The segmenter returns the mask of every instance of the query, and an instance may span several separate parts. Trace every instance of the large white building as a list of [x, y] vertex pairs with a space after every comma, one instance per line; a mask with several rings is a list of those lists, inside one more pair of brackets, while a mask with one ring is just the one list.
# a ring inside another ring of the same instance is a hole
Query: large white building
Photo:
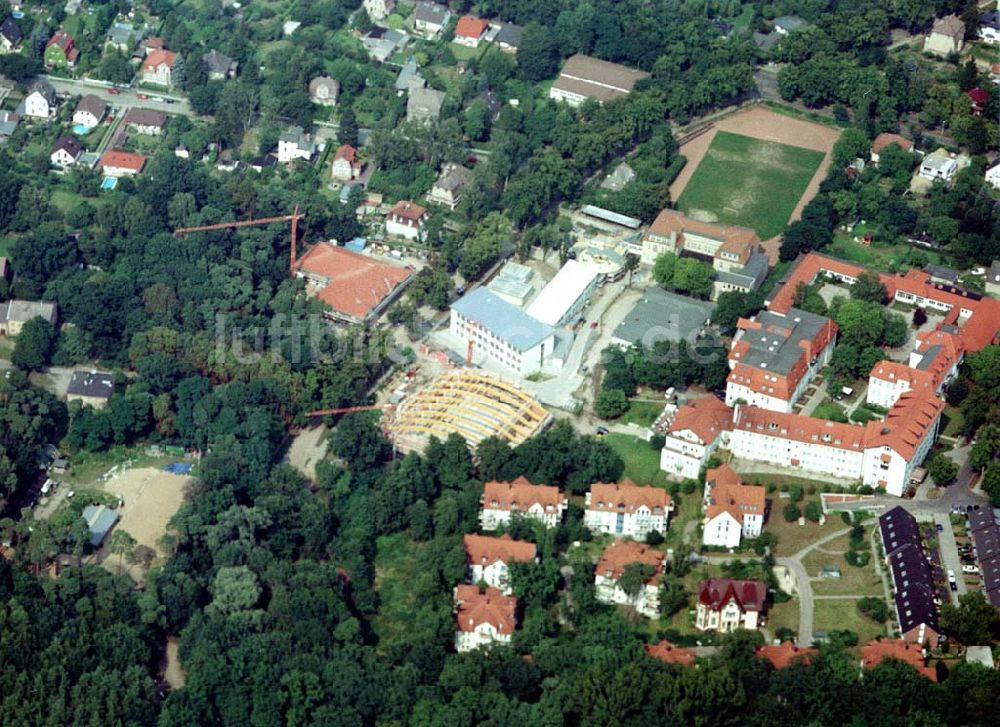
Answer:
[[705, 515], [703, 526], [703, 544], [707, 546], [718, 546], [728, 548], [738, 547], [743, 537], [750, 539], [758, 537], [762, 533], [766, 512], [765, 488], [760, 486], [744, 485], [737, 474], [727, 464], [707, 471], [703, 503]]
[[487, 588], [482, 593], [478, 585], [459, 585], [454, 590], [456, 630], [455, 639], [455, 647], [458, 652], [467, 652], [484, 646], [509, 644], [516, 625], [517, 598], [505, 596], [496, 588]]
[[568, 505], [568, 500], [555, 486], [534, 485], [523, 476], [512, 482], [498, 482], [494, 481], [485, 483], [481, 504], [480, 522], [484, 530], [494, 530], [507, 525], [514, 514], [541, 522], [548, 528], [553, 528], [558, 525]]
[[596, 268], [574, 260], [568, 260], [565, 264], [539, 294], [526, 310], [528, 315], [545, 324], [555, 327], [562, 327], [572, 324], [579, 315], [598, 286], [600, 276]]
[[673, 508], [670, 496], [664, 489], [650, 486], [639, 486], [629, 480], [616, 484], [594, 483], [586, 496], [585, 526], [594, 533], [606, 533], [621, 537], [644, 539], [652, 530], [664, 535], [668, 526], [669, 515]]
[[[664, 553], [634, 541], [619, 541], [608, 547], [604, 552], [595, 569], [596, 598], [603, 603], [627, 605], [634, 608], [640, 613], [651, 618], [659, 617], [660, 603], [659, 591], [663, 573], [665, 557]], [[620, 579], [631, 564], [641, 564], [649, 567], [653, 572], [640, 586], [636, 593], [629, 593], [621, 588]]]
[[732, 410], [716, 397], [709, 395], [692, 401], [679, 408], [664, 434], [664, 445], [661, 451], [660, 468], [672, 476], [685, 479], [697, 479], [708, 459], [719, 446], [728, 447], [733, 415]]
[[754, 630], [763, 624], [763, 617], [766, 595], [766, 585], [760, 581], [733, 580], [727, 579], [709, 579], [700, 583], [695, 627], [703, 631], [715, 631], [726, 633], [742, 629]]
[[480, 287], [467, 294], [451, 306], [450, 333], [467, 348], [463, 353], [474, 363], [492, 362], [505, 370], [522, 376], [542, 370], [550, 361], [555, 348], [555, 332], [551, 326], [537, 321], [484, 287]]
[[505, 595], [511, 595], [509, 571], [512, 562], [529, 563], [536, 561], [537, 550], [535, 544], [529, 542], [513, 540], [510, 535], [506, 533], [500, 537], [494, 537], [471, 534], [465, 534], [463, 542], [468, 570], [468, 579], [472, 584], [485, 583], [491, 587], [498, 589]]

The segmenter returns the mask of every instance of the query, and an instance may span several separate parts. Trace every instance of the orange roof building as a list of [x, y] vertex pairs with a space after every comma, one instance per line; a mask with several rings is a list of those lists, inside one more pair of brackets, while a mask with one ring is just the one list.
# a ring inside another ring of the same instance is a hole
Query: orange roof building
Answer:
[[670, 475], [680, 478], [696, 479], [708, 459], [719, 446], [728, 446], [729, 436], [732, 429], [733, 410], [717, 397], [709, 395], [691, 401], [680, 407], [665, 428], [664, 435], [665, 440], [661, 455], [660, 468]]
[[913, 152], [914, 145], [912, 141], [898, 134], [883, 132], [877, 136], [873, 142], [871, 149], [871, 160], [877, 163], [881, 152], [887, 147], [893, 144], [897, 145], [902, 151]]
[[511, 482], [502, 482], [492, 481], [484, 484], [480, 519], [482, 527], [487, 530], [494, 530], [507, 524], [514, 515], [538, 520], [548, 527], [554, 527], [559, 523], [569, 501], [555, 486], [535, 485], [522, 476]]
[[500, 589], [506, 595], [510, 595], [509, 566], [513, 563], [530, 563], [536, 560], [537, 549], [534, 543], [514, 540], [506, 533], [499, 537], [493, 537], [474, 534], [466, 534], [463, 539], [470, 580], [474, 583], [484, 582], [489, 586]]
[[918, 672], [932, 681], [937, 681], [936, 670], [928, 666], [925, 666], [923, 652], [921, 646], [894, 639], [876, 639], [861, 647], [861, 664], [864, 669], [872, 669], [886, 659], [895, 659], [908, 664], [915, 668]]
[[[596, 598], [603, 603], [627, 605], [644, 615], [651, 618], [659, 617], [659, 588], [664, 571], [665, 554], [647, 545], [629, 540], [615, 542], [604, 551], [595, 569]], [[618, 583], [630, 565], [639, 564], [649, 567], [649, 574], [636, 592], [625, 592]]]
[[105, 174], [110, 177], [132, 176], [139, 174], [144, 167], [147, 160], [145, 156], [118, 150], [108, 150], [101, 157], [97, 167]]
[[517, 598], [503, 595], [497, 588], [487, 588], [481, 591], [480, 587], [475, 585], [459, 585], [454, 589], [456, 629], [455, 647], [457, 651], [463, 652], [494, 643], [509, 643], [516, 626]]
[[315, 245], [295, 263], [296, 276], [306, 281], [308, 293], [329, 305], [328, 316], [336, 320], [354, 323], [379, 315], [395, 300], [412, 277], [413, 272], [410, 268], [380, 260], [364, 254], [351, 251], [330, 242], [320, 242]]
[[703, 529], [703, 545], [736, 548], [743, 538], [757, 538], [761, 533], [766, 515], [767, 506], [764, 486], [744, 485], [739, 476], [728, 464], [707, 471], [704, 499], [705, 519]]
[[675, 210], [665, 208], [656, 217], [643, 238], [641, 260], [643, 264], [653, 265], [661, 253], [668, 252], [678, 254], [686, 252], [713, 259], [720, 250], [734, 251], [740, 256], [744, 250], [754, 250], [760, 247], [761, 242], [755, 231], [744, 227], [719, 225], [692, 219]]
[[649, 656], [668, 664], [673, 664], [684, 667], [689, 667], [694, 665], [697, 657], [693, 649], [674, 646], [669, 641], [663, 640], [656, 644], [645, 644], [644, 649]]
[[802, 648], [789, 641], [784, 641], [779, 646], [767, 645], [757, 647], [756, 654], [759, 658], [767, 659], [776, 669], [783, 669], [795, 663], [810, 664], [810, 656], [814, 656], [819, 652], [812, 648]]
[[157, 84], [165, 86], [172, 86], [172, 72], [177, 56], [175, 52], [160, 48], [148, 53], [142, 64], [142, 78], [144, 82]]
[[610, 533], [617, 536], [644, 539], [653, 529], [663, 535], [666, 531], [669, 515], [672, 510], [671, 496], [662, 488], [649, 486], [639, 486], [627, 479], [617, 484], [593, 483], [586, 497], [585, 525], [594, 533]]
[[489, 27], [489, 23], [485, 20], [471, 15], [465, 15], [460, 18], [456, 26], [454, 34], [454, 42], [472, 47], [477, 47]]

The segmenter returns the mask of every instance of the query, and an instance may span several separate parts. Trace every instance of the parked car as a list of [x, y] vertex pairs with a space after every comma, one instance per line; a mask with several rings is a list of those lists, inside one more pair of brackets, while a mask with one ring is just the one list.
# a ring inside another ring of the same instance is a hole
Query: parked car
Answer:
[[598, 426], [596, 429], [596, 434], [599, 436], [604, 436], [608, 434], [609, 434], [609, 431], [606, 427], [602, 426]]
[[973, 565], [962, 565], [962, 572], [972, 574], [978, 574], [979, 570], [977, 566]]
[[937, 532], [943, 532], [944, 529], [942, 524], [938, 523], [936, 526]]
[[148, 100], [149, 98], [148, 94], [141, 93], [137, 93], [137, 98], [140, 100]]
[[113, 88], [108, 88], [107, 91], [109, 95], [116, 95], [116, 96], [120, 94], [120, 90], [112, 87]]
[[958, 588], [957, 587], [957, 583], [956, 581], [952, 581], [949, 583], [950, 589], [953, 592], [957, 592]]

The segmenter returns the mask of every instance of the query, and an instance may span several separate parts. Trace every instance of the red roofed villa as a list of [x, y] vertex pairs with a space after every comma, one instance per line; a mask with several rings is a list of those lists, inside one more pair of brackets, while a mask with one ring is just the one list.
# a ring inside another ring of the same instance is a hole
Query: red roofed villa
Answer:
[[617, 484], [594, 483], [586, 496], [586, 508], [584, 523], [593, 533], [610, 533], [616, 536], [645, 539], [649, 532], [654, 530], [662, 535], [666, 533], [669, 515], [673, 508], [670, 496], [663, 488], [648, 486], [639, 486], [627, 479]]
[[755, 630], [764, 624], [763, 617], [765, 608], [766, 586], [762, 581], [720, 579], [707, 579], [699, 584], [699, 596], [695, 627], [703, 631], [731, 632], [740, 629]]
[[673, 664], [685, 667], [689, 667], [694, 665], [697, 657], [694, 649], [675, 646], [668, 641], [663, 640], [656, 644], [645, 644], [644, 649], [649, 656], [668, 664]]
[[473, 583], [485, 582], [489, 586], [499, 589], [507, 596], [511, 593], [509, 578], [509, 567], [511, 563], [530, 563], [536, 560], [537, 552], [535, 544], [529, 542], [514, 540], [506, 533], [499, 537], [493, 537], [474, 534], [466, 534], [463, 539], [463, 543], [469, 570], [469, 579]]
[[487, 588], [481, 591], [480, 587], [475, 585], [459, 585], [454, 589], [456, 629], [455, 647], [458, 652], [467, 652], [485, 645], [496, 644], [508, 644], [516, 627], [516, 618], [517, 598], [505, 596], [496, 588]]
[[879, 161], [881, 152], [887, 147], [894, 144], [904, 151], [912, 152], [914, 148], [913, 142], [898, 134], [893, 133], [883, 132], [878, 135], [873, 142], [870, 155], [871, 161], [877, 164]]
[[711, 394], [689, 402], [678, 409], [666, 429], [664, 446], [661, 451], [660, 468], [669, 474], [678, 478], [696, 479], [709, 458], [719, 446], [728, 447], [732, 423], [733, 412], [724, 402]]
[[102, 156], [97, 167], [107, 176], [111, 177], [134, 176], [141, 172], [147, 160], [145, 156], [118, 150], [108, 150]]
[[331, 175], [333, 179], [345, 182], [355, 179], [362, 173], [363, 165], [359, 160], [357, 156], [357, 151], [352, 145], [344, 144], [336, 150], [332, 164], [331, 171]]
[[[659, 588], [664, 570], [665, 554], [647, 545], [627, 540], [614, 543], [604, 551], [595, 569], [596, 598], [603, 603], [627, 605], [633, 607], [640, 613], [650, 618], [658, 618], [660, 611]], [[640, 564], [648, 568], [649, 574], [635, 593], [628, 592], [618, 583], [628, 568], [635, 564]]]
[[921, 646], [896, 639], [876, 639], [861, 647], [861, 664], [864, 669], [872, 669], [886, 659], [895, 659], [906, 663], [915, 668], [918, 672], [932, 681], [937, 681], [936, 670], [925, 665], [923, 651]]
[[424, 225], [430, 216], [426, 208], [406, 200], [401, 200], [390, 210], [386, 217], [386, 234], [403, 237], [412, 240], [423, 239], [424, 231]]
[[738, 547], [742, 538], [755, 538], [761, 535], [766, 514], [765, 488], [757, 485], [744, 485], [739, 476], [728, 464], [707, 471], [703, 504], [705, 512], [703, 528], [703, 545], [731, 548]]
[[471, 15], [465, 15], [458, 20], [454, 35], [454, 43], [477, 49], [490, 24], [485, 20], [476, 17]]
[[819, 652], [812, 648], [801, 648], [790, 641], [786, 641], [777, 646], [771, 645], [758, 646], [756, 650], [757, 657], [765, 659], [770, 662], [775, 669], [783, 669], [795, 663], [801, 663], [809, 666], [811, 656], [815, 656]]
[[484, 484], [480, 521], [484, 530], [493, 530], [508, 523], [514, 514], [527, 518], [536, 519], [549, 528], [557, 527], [568, 504], [568, 499], [554, 486], [533, 484], [522, 476], [511, 482], [502, 482], [492, 481]]
[[176, 59], [176, 53], [168, 50], [160, 49], [150, 52], [143, 61], [141, 82], [155, 84], [167, 87], [172, 87], [172, 72]]

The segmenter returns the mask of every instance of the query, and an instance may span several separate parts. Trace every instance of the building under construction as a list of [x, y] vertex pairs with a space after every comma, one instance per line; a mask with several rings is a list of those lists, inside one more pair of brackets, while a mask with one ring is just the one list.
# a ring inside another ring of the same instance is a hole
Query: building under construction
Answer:
[[442, 374], [420, 391], [410, 395], [400, 404], [389, 427], [397, 450], [405, 453], [423, 450], [432, 435], [444, 440], [453, 432], [459, 433], [471, 447], [476, 447], [485, 437], [496, 436], [515, 446], [544, 429], [551, 422], [551, 415], [529, 394], [498, 377], [481, 371], [460, 370]]

